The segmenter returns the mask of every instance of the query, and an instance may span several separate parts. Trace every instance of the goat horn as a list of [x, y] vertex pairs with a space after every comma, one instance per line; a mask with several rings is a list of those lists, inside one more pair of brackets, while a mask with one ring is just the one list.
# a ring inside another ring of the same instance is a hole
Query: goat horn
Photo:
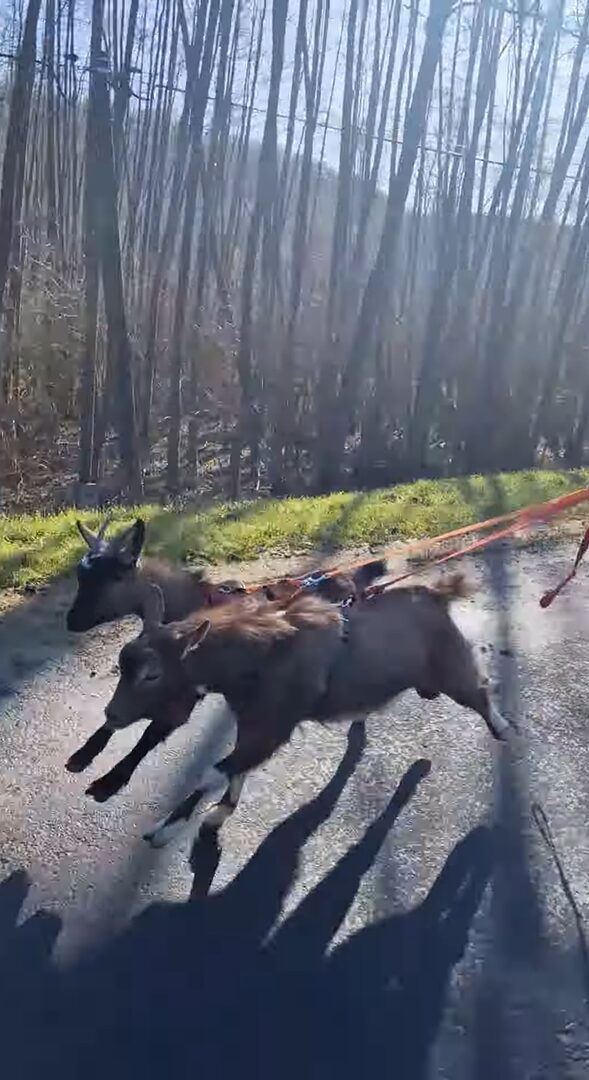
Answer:
[[103, 539], [107, 529], [112, 521], [112, 515], [108, 515], [100, 526], [96, 538], [99, 542]]
[[76, 520], [76, 525], [83, 539], [91, 550], [95, 550], [100, 537], [92, 533], [80, 520]]

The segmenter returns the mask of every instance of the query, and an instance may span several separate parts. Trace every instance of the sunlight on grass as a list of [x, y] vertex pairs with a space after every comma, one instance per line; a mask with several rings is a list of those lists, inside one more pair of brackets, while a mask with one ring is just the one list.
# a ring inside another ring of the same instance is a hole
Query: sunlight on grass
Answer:
[[[120, 526], [131, 523], [139, 513], [148, 523], [146, 552], [178, 562], [203, 563], [257, 558], [261, 553], [290, 554], [316, 549], [329, 551], [363, 545], [378, 547], [391, 542], [430, 536], [498, 514], [546, 500], [589, 483], [589, 471], [551, 472], [538, 471], [438, 481], [426, 479], [384, 490], [362, 493], [337, 493], [329, 496], [303, 499], [265, 500], [215, 506], [201, 512], [169, 510], [156, 506], [114, 510], [112, 519]], [[42, 584], [72, 568], [85, 549], [74, 523], [79, 516], [92, 528], [98, 527], [99, 515], [70, 510], [53, 516], [34, 515], [7, 517], [0, 520], [0, 588]]]

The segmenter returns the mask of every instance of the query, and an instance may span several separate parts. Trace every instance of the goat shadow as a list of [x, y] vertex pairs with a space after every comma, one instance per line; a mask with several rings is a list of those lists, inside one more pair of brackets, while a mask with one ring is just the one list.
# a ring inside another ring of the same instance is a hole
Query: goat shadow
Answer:
[[[442, 1017], [450, 972], [461, 957], [491, 869], [493, 847], [488, 829], [475, 829], [456, 845], [425, 900], [409, 913], [392, 915], [362, 930], [329, 953], [329, 946], [391, 827], [431, 766], [421, 759], [410, 768], [385, 809], [331, 871], [272, 933], [296, 874], [302, 846], [328, 816], [363, 751], [364, 733], [354, 724], [345, 757], [323, 792], [274, 829], [238, 876], [223, 891], [184, 903], [153, 904], [118, 939], [72, 968], [59, 972], [48, 958], [60, 925], [54, 916], [44, 916], [34, 957], [23, 938], [33, 920], [7, 933], [1, 998], [2, 1058], [7, 1074], [25, 1080], [38, 1076], [109, 1079], [172, 1075], [178, 1080], [194, 1076], [203, 1066], [222, 1078], [237, 1075], [265, 1080], [281, 1077], [359, 1077], [376, 1068], [412, 1080], [423, 1077]], [[0, 915], [3, 923], [14, 923], [26, 889], [21, 876], [0, 886]]]

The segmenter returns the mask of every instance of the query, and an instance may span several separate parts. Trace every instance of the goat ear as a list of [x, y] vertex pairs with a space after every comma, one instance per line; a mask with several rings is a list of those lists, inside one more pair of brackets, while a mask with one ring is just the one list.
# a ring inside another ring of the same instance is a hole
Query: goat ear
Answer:
[[185, 659], [189, 654], [197, 649], [201, 645], [208, 633], [211, 625], [209, 620], [205, 620], [196, 627], [183, 636], [182, 642], [183, 648], [181, 659]]
[[165, 603], [163, 593], [159, 586], [154, 583], [150, 583], [146, 588], [142, 603], [142, 616], [144, 625], [144, 629], [148, 630], [154, 627], [162, 625], [165, 608]]
[[117, 558], [122, 562], [130, 566], [134, 566], [138, 560], [145, 541], [145, 524], [143, 520], [138, 518], [133, 525], [122, 534], [117, 541]]
[[91, 550], [95, 549], [98, 543], [98, 536], [92, 533], [91, 530], [86, 527], [82, 521], [76, 519], [76, 525], [83, 539]]

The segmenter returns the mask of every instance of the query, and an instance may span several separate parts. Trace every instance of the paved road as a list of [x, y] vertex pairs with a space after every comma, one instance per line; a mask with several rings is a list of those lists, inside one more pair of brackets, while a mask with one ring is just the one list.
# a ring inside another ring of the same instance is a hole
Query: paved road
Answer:
[[[567, 545], [546, 553], [498, 551], [477, 565], [481, 592], [455, 612], [499, 680], [504, 711], [518, 721], [521, 737], [508, 749], [493, 744], [479, 719], [446, 702], [425, 703], [410, 693], [370, 723], [365, 748], [358, 730], [329, 732], [306, 724], [275, 760], [248, 781], [238, 812], [229, 826], [211, 892], [205, 896], [211, 869], [207, 851], [198, 850], [190, 871], [188, 842], [153, 853], [140, 834], [186, 790], [199, 763], [232, 737], [221, 702], [208, 702], [185, 730], [144, 764], [126, 792], [102, 808], [84, 797], [85, 778], [65, 773], [64, 760], [98, 723], [111, 687], [118, 643], [131, 633], [131, 625], [74, 640], [62, 628], [67, 591], [57, 590], [5, 615], [0, 626], [0, 1072], [9, 1079], [154, 1077], [283, 1078], [379, 1077], [502, 1080], [589, 1076], [589, 954], [583, 933], [589, 915], [589, 585], [585, 572], [548, 612], [540, 612], [537, 596], [567, 568], [574, 550]], [[110, 765], [136, 738], [125, 732], [89, 773]], [[540, 805], [555, 843], [552, 850], [534, 823], [532, 804]]]

